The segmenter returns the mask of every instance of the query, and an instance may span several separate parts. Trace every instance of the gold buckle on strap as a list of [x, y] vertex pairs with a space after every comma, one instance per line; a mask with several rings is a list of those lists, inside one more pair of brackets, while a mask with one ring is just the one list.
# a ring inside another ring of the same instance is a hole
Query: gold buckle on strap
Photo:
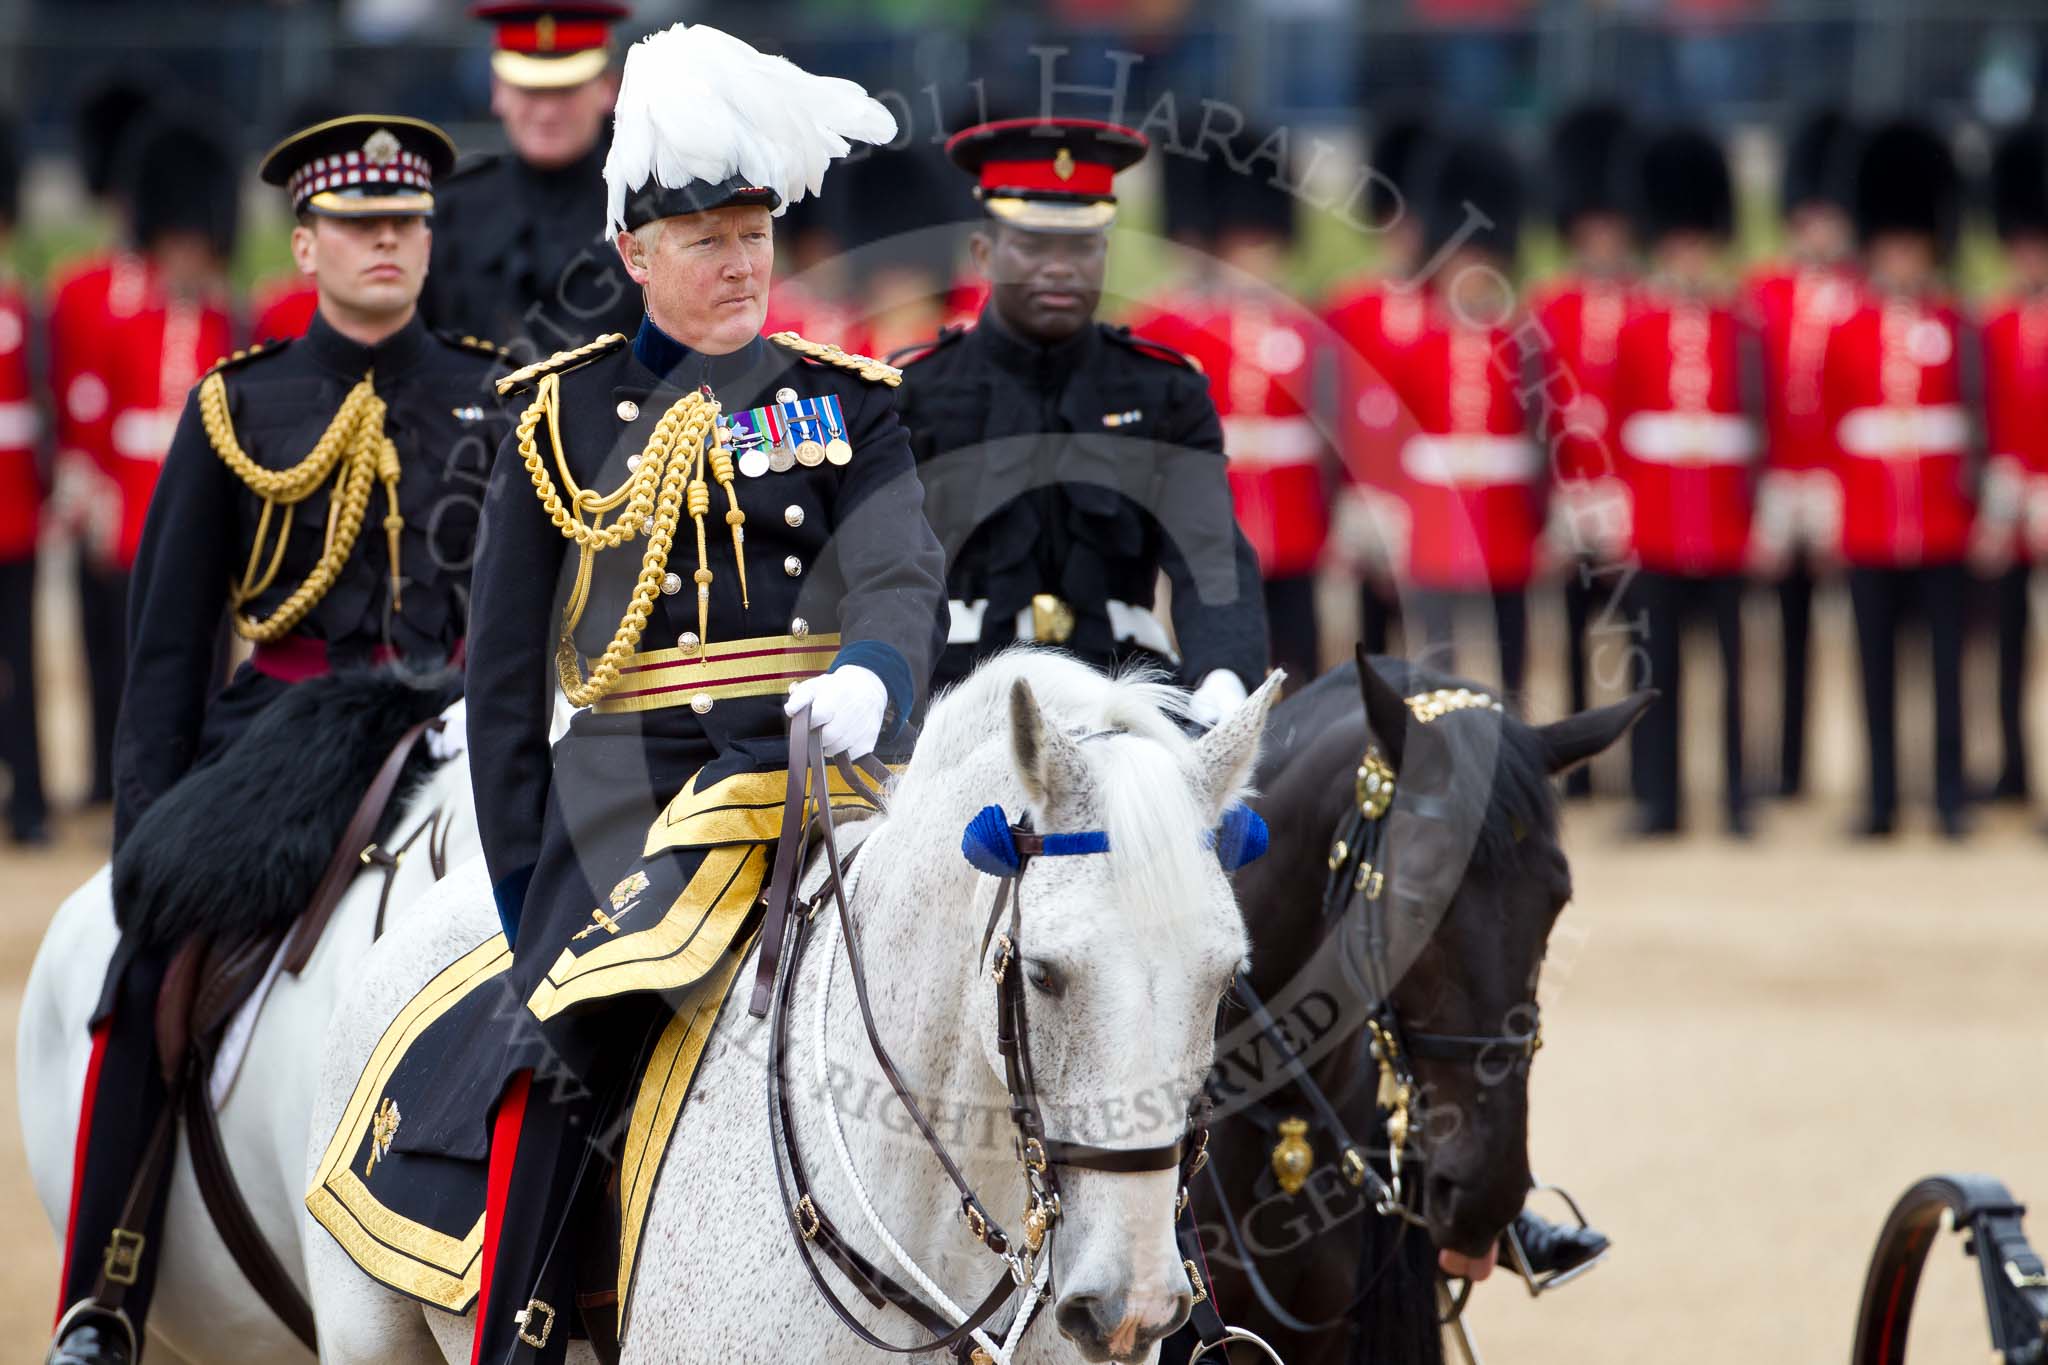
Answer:
[[[519, 1325], [518, 1339], [523, 1343], [538, 1349], [546, 1347], [555, 1319], [555, 1311], [551, 1306], [536, 1298], [530, 1300], [527, 1306], [514, 1314], [514, 1322]], [[540, 1321], [537, 1336], [533, 1334], [535, 1321]]]
[[1031, 608], [1034, 640], [1063, 646], [1072, 637], [1076, 623], [1075, 613], [1068, 603], [1056, 595], [1048, 593], [1038, 593], [1032, 598]]
[[103, 1254], [103, 1274], [109, 1282], [129, 1286], [135, 1285], [139, 1273], [139, 1263], [147, 1241], [143, 1234], [116, 1227]]

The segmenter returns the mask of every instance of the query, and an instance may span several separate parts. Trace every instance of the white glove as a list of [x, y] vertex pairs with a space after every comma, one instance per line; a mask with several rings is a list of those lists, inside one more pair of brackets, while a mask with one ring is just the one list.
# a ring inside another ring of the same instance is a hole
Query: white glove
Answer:
[[888, 706], [888, 692], [880, 677], [864, 667], [851, 664], [800, 682], [792, 688], [785, 706], [785, 715], [793, 716], [807, 703], [811, 708], [811, 728], [820, 732], [823, 749], [828, 757], [844, 754], [856, 758], [873, 753]]
[[1189, 708], [1190, 718], [1206, 727], [1213, 727], [1232, 713], [1248, 696], [1245, 686], [1235, 673], [1226, 669], [1216, 669], [1208, 673], [1192, 693]]

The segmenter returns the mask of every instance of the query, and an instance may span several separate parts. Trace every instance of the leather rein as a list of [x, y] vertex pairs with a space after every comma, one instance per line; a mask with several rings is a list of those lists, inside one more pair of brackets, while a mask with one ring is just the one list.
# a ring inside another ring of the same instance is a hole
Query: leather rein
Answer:
[[[992, 1216], [911, 1091], [878, 1031], [870, 1000], [860, 933], [849, 910], [848, 884], [855, 859], [841, 856], [829, 812], [826, 761], [806, 709], [792, 719], [792, 753], [775, 874], [771, 881], [760, 965], [769, 987], [763, 1009], [771, 1018], [768, 1098], [777, 1177], [795, 1246], [820, 1295], [843, 1324], [866, 1345], [894, 1355], [949, 1351], [960, 1362], [989, 1360], [974, 1338], [1021, 1292], [1030, 1298], [1016, 1307], [1026, 1325], [1052, 1296], [1049, 1277], [1043, 1293], [1030, 1295], [1046, 1237], [1062, 1215], [1060, 1168], [1127, 1174], [1179, 1169], [1182, 1187], [1175, 1216], [1192, 1229], [1185, 1184], [1207, 1163], [1207, 1101], [1198, 1095], [1183, 1135], [1167, 1143], [1141, 1148], [1107, 1148], [1054, 1138], [1046, 1130], [1031, 1061], [1025, 987], [1020, 958], [1023, 874], [1034, 858], [1103, 851], [1098, 835], [1036, 835], [1026, 825], [1012, 826], [1015, 867], [1000, 879], [978, 959], [988, 961], [998, 1009], [998, 1045], [1004, 1067], [1015, 1156], [1028, 1188], [1019, 1234], [1014, 1236]], [[820, 1203], [798, 1144], [787, 1073], [793, 985], [819, 912], [829, 900], [834, 910], [870, 1052], [926, 1145], [958, 1192], [961, 1214], [971, 1236], [1004, 1264], [994, 1284], [958, 1325], [950, 1323], [922, 1297], [856, 1251]], [[825, 1280], [817, 1258], [821, 1252], [875, 1309], [896, 1308], [932, 1335], [905, 1346], [876, 1336]], [[805, 777], [809, 777], [829, 870], [809, 898], [794, 900], [794, 872], [805, 829]], [[846, 785], [880, 810], [881, 796], [843, 758], [834, 760]], [[1198, 1307], [1207, 1300], [1197, 1265], [1189, 1261]], [[886, 782], [889, 772], [870, 757], [860, 771]]]

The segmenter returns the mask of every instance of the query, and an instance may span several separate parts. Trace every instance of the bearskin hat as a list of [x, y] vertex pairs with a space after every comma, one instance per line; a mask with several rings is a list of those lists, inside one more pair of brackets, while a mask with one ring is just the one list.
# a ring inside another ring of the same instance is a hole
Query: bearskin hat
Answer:
[[1425, 232], [1425, 253], [1433, 255], [1454, 241], [1513, 261], [1517, 254], [1524, 203], [1523, 179], [1515, 157], [1504, 145], [1485, 137], [1463, 134], [1435, 147], [1419, 174], [1418, 191]]
[[1859, 237], [1866, 245], [1875, 237], [1889, 233], [1913, 233], [1931, 236], [1944, 256], [1953, 248], [1958, 233], [1961, 183], [1955, 159], [1946, 140], [1924, 123], [1900, 118], [1875, 129], [1864, 142], [1856, 166], [1854, 213]]
[[1590, 103], [1574, 108], [1560, 119], [1550, 133], [1547, 167], [1549, 206], [1558, 232], [1568, 235], [1579, 218], [1600, 214], [1629, 214], [1633, 201], [1630, 177], [1634, 162], [1631, 152], [1633, 129], [1626, 111], [1609, 103]]
[[22, 165], [17, 129], [11, 115], [0, 111], [0, 229], [9, 228], [19, 221], [19, 196]]
[[1254, 156], [1255, 152], [1266, 145], [1271, 130], [1255, 127], [1246, 129], [1231, 141], [1239, 163], [1234, 165], [1212, 146], [1209, 150], [1210, 193], [1217, 233], [1237, 231], [1269, 233], [1292, 242], [1296, 227], [1294, 193], [1288, 182], [1290, 167], [1270, 153]]
[[1432, 123], [1421, 110], [1399, 110], [1377, 120], [1371, 131], [1368, 162], [1376, 173], [1368, 183], [1366, 204], [1370, 222], [1377, 227], [1388, 227], [1414, 197], [1418, 168], [1427, 158], [1433, 134]]
[[1785, 145], [1780, 188], [1780, 212], [1788, 214], [1807, 204], [1823, 204], [1852, 212], [1858, 135], [1856, 127], [1841, 109], [1824, 107], [1809, 111], [1794, 128]]
[[1734, 223], [1734, 198], [1727, 157], [1719, 141], [1698, 127], [1675, 127], [1659, 132], [1644, 145], [1641, 156], [1641, 193], [1639, 229], [1646, 243], [1676, 232], [1698, 232], [1725, 239], [1732, 235]]
[[240, 178], [237, 160], [229, 146], [208, 124], [188, 115], [178, 115], [138, 131], [124, 155], [121, 182], [127, 194], [136, 243], [145, 248], [166, 233], [185, 231], [203, 233], [222, 257], [232, 256], [239, 219]]
[[126, 67], [102, 73], [84, 92], [75, 108], [74, 129], [78, 161], [88, 192], [98, 200], [118, 188], [125, 142], [160, 102], [167, 83], [142, 69]]
[[1991, 166], [1992, 217], [1999, 238], [2009, 241], [2016, 237], [2048, 235], [2048, 129], [2038, 124], [2023, 124], [2007, 130], [1995, 145]]

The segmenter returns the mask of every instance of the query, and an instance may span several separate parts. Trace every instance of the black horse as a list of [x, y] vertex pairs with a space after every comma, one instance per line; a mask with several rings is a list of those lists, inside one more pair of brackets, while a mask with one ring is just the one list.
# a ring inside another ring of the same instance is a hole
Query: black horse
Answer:
[[[1239, 1018], [1226, 1020], [1209, 1089], [1216, 1106], [1209, 1170], [1192, 1185], [1216, 1301], [1226, 1321], [1258, 1333], [1290, 1364], [1441, 1361], [1439, 1276], [1487, 1265], [1532, 1188], [1526, 1149], [1528, 1063], [1541, 1041], [1534, 995], [1549, 933], [1571, 890], [1552, 779], [1615, 743], [1654, 698], [1647, 692], [1539, 727], [1525, 723], [1473, 683], [1361, 652], [1360, 664], [1331, 671], [1273, 710], [1257, 779], [1272, 846], [1236, 879], [1255, 949]], [[1186, 1360], [1186, 1332], [1163, 1350], [1161, 1362]], [[1397, 1109], [1405, 1141], [1389, 1143], [1388, 1113]], [[1261, 1358], [1241, 1345], [1232, 1360]]]

